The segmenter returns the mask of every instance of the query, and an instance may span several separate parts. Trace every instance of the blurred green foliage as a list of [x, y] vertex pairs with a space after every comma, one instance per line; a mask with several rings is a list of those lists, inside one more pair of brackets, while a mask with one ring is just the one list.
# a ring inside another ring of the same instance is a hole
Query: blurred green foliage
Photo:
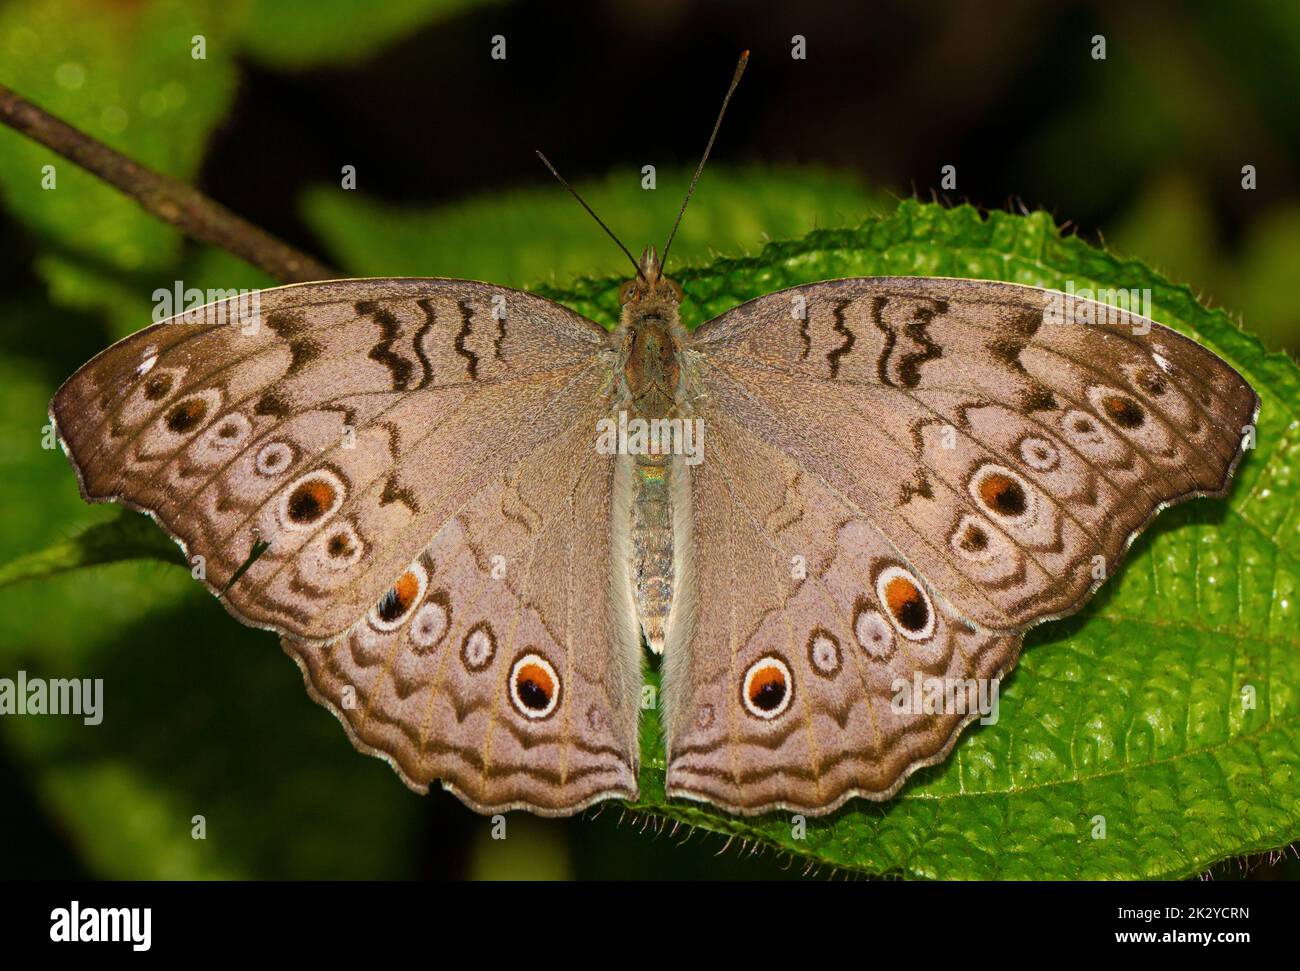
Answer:
[[[269, 634], [241, 628], [176, 567], [139, 559], [0, 588], [0, 675], [105, 678], [106, 717], [95, 729], [71, 719], [6, 719], [0, 726], [2, 761], [18, 773], [0, 819], [0, 853], [8, 874], [85, 874], [107, 877], [377, 877], [456, 872], [477, 876], [782, 875], [780, 857], [713, 859], [717, 841], [669, 851], [690, 829], [654, 843], [659, 827], [611, 808], [577, 824], [510, 818], [511, 839], [491, 841], [488, 826], [441, 792], [422, 801], [400, 786], [383, 763], [356, 755], [333, 720], [309, 700]], [[0, 129], [0, 186], [10, 253], [27, 262], [4, 270], [22, 284], [0, 292], [0, 564], [41, 574], [86, 556], [118, 511], [81, 504], [66, 460], [41, 446], [46, 405], [58, 383], [98, 349], [149, 321], [152, 291], [177, 279], [196, 287], [255, 287], [273, 282], [226, 254], [188, 243], [93, 178], [12, 132]], [[181, 179], [197, 181], [212, 137], [230, 118], [245, 61], [261, 70], [296, 71], [358, 63], [422, 27], [461, 15], [482, 0], [406, 0], [362, 7], [341, 0], [305, 5], [282, 0], [156, 0], [95, 4], [67, 0], [14, 0], [0, 7], [0, 81], [142, 162]], [[1237, 311], [1274, 346], [1295, 346], [1297, 315], [1288, 289], [1300, 254], [1300, 210], [1284, 206], [1245, 226], [1240, 244], [1225, 258], [1216, 210], [1181, 164], [1196, 149], [1197, 112], [1233, 113], [1188, 77], [1189, 102], [1171, 106], [1131, 62], [1116, 60], [1126, 74], [1100, 76], [1072, 113], [1047, 118], [1025, 157], [1058, 168], [1078, 156], [1077, 131], [1103, 127], [1132, 150], [1101, 165], [1074, 165], [1082, 205], [1122, 178], [1142, 188], [1106, 241]], [[302, 191], [297, 210], [338, 267], [352, 274], [463, 276], [542, 288], [608, 324], [612, 311], [608, 276], [623, 273], [620, 255], [560, 188], [520, 189], [434, 206], [400, 206], [326, 184]], [[890, 197], [833, 168], [711, 167], [674, 250], [697, 265], [717, 254], [757, 253], [764, 240], [796, 237], [815, 227], [855, 226], [868, 213], [889, 211]], [[952, 845], [941, 824], [958, 768], [929, 772], [895, 808], [868, 807], [832, 818], [810, 855], [831, 864], [935, 876]], [[1090, 665], [1113, 664], [1137, 678], [1113, 618], [1143, 592], [1141, 567], [1132, 567], [1086, 617], [1043, 629], [1005, 694], [1004, 730], [1035, 718]], [[665, 167], [651, 193], [632, 168], [578, 186], [630, 247], [663, 242], [687, 173]], [[1251, 839], [1214, 839], [1253, 824], [1202, 824], [1206, 838], [1102, 866], [1166, 875], [1191, 872], [1225, 853], [1263, 848], [1295, 835], [1292, 807], [1277, 807]], [[997, 240], [977, 254], [901, 248], [838, 254], [842, 268], [888, 265], [892, 271], [991, 275]], [[1167, 516], [1136, 552], [1150, 564], [1218, 550], [1219, 521], [1193, 505]], [[708, 271], [687, 271], [697, 319], [741, 296], [828, 264], [790, 265], [778, 252], [726, 285], [713, 285]], [[1232, 625], [1213, 628], [1245, 669], [1267, 660], [1266, 683], [1293, 691], [1294, 629], [1274, 630], [1258, 655]], [[962, 834], [967, 845], [987, 846], [1024, 805], [1009, 788], [1005, 800]], [[1294, 739], [1264, 734], [1276, 751], [1258, 754], [1258, 768], [1286, 787]], [[128, 513], [128, 553], [170, 555], [148, 523]], [[999, 758], [997, 729], [969, 737], [955, 766]], [[1018, 254], [1026, 283], [1056, 279], [1062, 267], [1042, 254]], [[1245, 790], [1228, 787], [1196, 804], [1203, 814], [1247, 809]], [[1167, 312], [1197, 328], [1212, 318], [1172, 288]], [[1267, 11], [1272, 36], [1300, 52], [1295, 15]], [[1195, 666], [1215, 664], [1201, 637], [1184, 631], [1176, 646]], [[1280, 92], [1260, 108], [1270, 121], [1295, 117], [1296, 101]], [[705, 814], [689, 820], [707, 829], [759, 834]], [[55, 165], [58, 189], [39, 189], [44, 165]], [[1281, 546], [1250, 553], [1292, 565]], [[206, 817], [207, 839], [191, 839], [194, 815]], [[1277, 493], [1291, 489], [1285, 466], [1275, 466]], [[975, 853], [963, 875], [990, 875]], [[204, 36], [206, 59], [192, 58], [194, 36]], [[1266, 462], [1255, 460], [1245, 470], [1257, 484]], [[1261, 366], [1261, 380], [1276, 381], [1276, 361]], [[1074, 830], [1052, 834], [1058, 849], [1076, 837]], [[1283, 693], [1274, 699], [1288, 717], [1294, 700]], [[1164, 711], [1144, 696], [1137, 712]], [[1277, 68], [1295, 78], [1297, 57]]]

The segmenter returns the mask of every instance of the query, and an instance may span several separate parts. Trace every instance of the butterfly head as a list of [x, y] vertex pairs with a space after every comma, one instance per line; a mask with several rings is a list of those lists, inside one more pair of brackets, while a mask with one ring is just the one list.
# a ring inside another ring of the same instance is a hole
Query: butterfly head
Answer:
[[655, 247], [651, 245], [646, 247], [638, 263], [638, 276], [622, 285], [619, 295], [621, 304], [646, 314], [655, 315], [657, 311], [663, 311], [662, 315], [666, 317], [669, 309], [674, 310], [682, 300], [683, 292], [678, 283], [662, 274], [662, 267]]

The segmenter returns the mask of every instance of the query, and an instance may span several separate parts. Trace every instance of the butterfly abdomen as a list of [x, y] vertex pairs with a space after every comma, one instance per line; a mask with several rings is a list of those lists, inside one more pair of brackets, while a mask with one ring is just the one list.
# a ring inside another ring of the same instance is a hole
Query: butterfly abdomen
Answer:
[[673, 549], [672, 510], [669, 493], [670, 456], [636, 456], [633, 490], [631, 545], [633, 587], [638, 617], [642, 630], [652, 651], [662, 654], [665, 626], [672, 603], [673, 591]]

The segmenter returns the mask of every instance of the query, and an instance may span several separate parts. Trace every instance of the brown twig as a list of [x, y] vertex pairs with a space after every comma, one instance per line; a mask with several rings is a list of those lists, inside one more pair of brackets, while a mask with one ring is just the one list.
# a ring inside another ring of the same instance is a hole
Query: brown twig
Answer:
[[141, 165], [19, 96], [0, 84], [0, 121], [65, 157], [133, 198], [148, 212], [199, 241], [215, 245], [243, 259], [285, 283], [330, 279], [339, 275], [325, 265], [268, 234], [190, 186]]

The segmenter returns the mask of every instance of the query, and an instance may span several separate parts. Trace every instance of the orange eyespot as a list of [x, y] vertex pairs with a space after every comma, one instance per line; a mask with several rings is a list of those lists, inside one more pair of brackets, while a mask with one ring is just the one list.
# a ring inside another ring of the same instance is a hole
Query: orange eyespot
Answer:
[[1137, 428], [1145, 422], [1145, 414], [1139, 405], [1131, 399], [1121, 395], [1108, 395], [1103, 400], [1102, 404], [1109, 417], [1119, 426], [1128, 429]]
[[989, 472], [980, 478], [977, 487], [978, 496], [986, 507], [1004, 517], [1015, 517], [1023, 515], [1028, 506], [1026, 493], [1022, 485], [1009, 475], [999, 472]]
[[322, 478], [306, 480], [297, 486], [290, 495], [287, 506], [288, 517], [295, 523], [306, 524], [320, 519], [333, 505], [337, 494], [331, 483]]
[[521, 668], [517, 676], [517, 683], [521, 697], [527, 707], [538, 709], [543, 707], [549, 702], [554, 690], [554, 684], [552, 679], [545, 669], [536, 664], [529, 664]]
[[892, 566], [884, 570], [877, 580], [877, 594], [898, 631], [908, 638], [914, 640], [923, 640], [932, 634], [934, 627], [934, 615], [928, 596], [913, 576], [899, 566]]
[[741, 696], [744, 707], [752, 715], [761, 719], [770, 720], [780, 715], [789, 707], [793, 693], [790, 671], [783, 661], [774, 655], [759, 660], [749, 667], [742, 682]]
[[[335, 513], [343, 503], [346, 487], [342, 478], [330, 469], [320, 468], [309, 472], [297, 478], [280, 493], [279, 518], [281, 524], [289, 530], [302, 530], [317, 526]], [[275, 458], [277, 462], [271, 464], [271, 472], [282, 467], [279, 460], [286, 457], [278, 452], [265, 458]], [[262, 469], [264, 456], [258, 455], [259, 473]]]
[[369, 621], [372, 627], [382, 631], [391, 631], [400, 627], [423, 597], [428, 580], [428, 575], [423, 565], [417, 560], [397, 580], [392, 586], [380, 599], [369, 615]]
[[192, 398], [176, 404], [168, 414], [165, 421], [169, 430], [177, 434], [182, 434], [195, 428], [201, 423], [207, 414], [208, 406], [206, 401], [202, 398]]
[[419, 594], [420, 580], [413, 572], [407, 571], [380, 601], [377, 610], [378, 618], [387, 623], [392, 623], [402, 617], [410, 608]]
[[924, 601], [918, 588], [911, 581], [901, 577], [895, 577], [886, 584], [886, 600], [891, 613], [900, 619], [920, 613], [920, 623], [905, 623], [909, 628], [916, 629], [924, 624]]
[[558, 705], [560, 690], [559, 678], [553, 666], [538, 654], [529, 653], [520, 657], [512, 667], [509, 687], [511, 699], [519, 713], [530, 719], [542, 719], [552, 714]]

